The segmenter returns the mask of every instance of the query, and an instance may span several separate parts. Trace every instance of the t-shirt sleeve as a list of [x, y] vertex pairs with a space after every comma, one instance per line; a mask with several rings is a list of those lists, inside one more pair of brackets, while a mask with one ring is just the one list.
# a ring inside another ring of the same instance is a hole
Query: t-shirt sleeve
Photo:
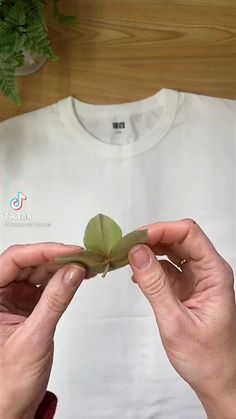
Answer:
[[52, 419], [54, 416], [56, 411], [57, 403], [58, 400], [56, 395], [53, 393], [49, 391], [46, 391], [45, 395], [38, 407], [36, 414], [34, 419]]

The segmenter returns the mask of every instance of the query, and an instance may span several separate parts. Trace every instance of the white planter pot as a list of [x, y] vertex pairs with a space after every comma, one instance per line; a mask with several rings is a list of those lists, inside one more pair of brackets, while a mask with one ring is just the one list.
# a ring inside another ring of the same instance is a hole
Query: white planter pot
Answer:
[[16, 69], [16, 76], [26, 76], [34, 73], [38, 71], [45, 63], [47, 59], [47, 57], [43, 55], [39, 54], [29, 51], [25, 51], [24, 54], [24, 65]]

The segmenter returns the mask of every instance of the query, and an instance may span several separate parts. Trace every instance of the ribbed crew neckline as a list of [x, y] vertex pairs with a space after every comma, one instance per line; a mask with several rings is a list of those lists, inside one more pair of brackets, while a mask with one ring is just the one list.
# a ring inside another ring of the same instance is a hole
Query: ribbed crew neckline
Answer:
[[[116, 158], [130, 157], [141, 154], [160, 142], [166, 135], [170, 129], [175, 119], [176, 113], [178, 106], [178, 91], [165, 88], [163, 88], [153, 95], [136, 101], [120, 103], [121, 104], [96, 104], [84, 102], [77, 98], [69, 96], [61, 100], [56, 103], [60, 119], [68, 132], [76, 138], [84, 143], [84, 146], [90, 150], [104, 156]], [[155, 126], [155, 131], [147, 132], [147, 135], [132, 143], [116, 144], [106, 142], [92, 134], [85, 128], [79, 118], [80, 112], [84, 115], [95, 116], [104, 116], [104, 125], [106, 122], [106, 116], [112, 117], [118, 113], [126, 117], [135, 113], [139, 113], [151, 111], [159, 107], [162, 107], [162, 112], [160, 117]]]

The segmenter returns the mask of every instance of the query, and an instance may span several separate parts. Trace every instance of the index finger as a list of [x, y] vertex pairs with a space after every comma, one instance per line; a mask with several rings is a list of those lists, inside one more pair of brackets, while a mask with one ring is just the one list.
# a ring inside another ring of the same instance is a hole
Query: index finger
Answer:
[[27, 267], [35, 267], [48, 262], [52, 260], [57, 257], [62, 256], [73, 253], [79, 252], [84, 247], [73, 245], [66, 245], [61, 243], [53, 242], [44, 242], [46, 243], [26, 244], [21, 244], [13, 245], [6, 249], [0, 256], [0, 287], [3, 287], [15, 280], [21, 271], [23, 269]]
[[155, 223], [140, 227], [136, 230], [144, 229], [148, 230], [148, 244], [151, 247], [155, 247], [163, 245], [168, 249], [170, 249], [172, 254], [176, 255], [176, 263], [180, 262], [183, 259], [187, 259], [192, 265], [193, 269], [200, 261], [201, 264], [207, 263], [214, 258], [217, 260], [217, 258], [221, 257], [207, 236], [194, 219], [187, 218], [180, 220]]

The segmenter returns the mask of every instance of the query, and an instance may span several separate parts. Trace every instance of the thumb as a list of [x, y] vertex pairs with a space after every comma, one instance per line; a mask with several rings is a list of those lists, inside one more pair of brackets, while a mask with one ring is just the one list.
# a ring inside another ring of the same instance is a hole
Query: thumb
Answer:
[[44, 338], [49, 339], [53, 337], [57, 323], [68, 306], [74, 295], [84, 278], [86, 271], [81, 265], [68, 265], [68, 264], [56, 272], [54, 276], [50, 280], [44, 290], [38, 303], [31, 314], [26, 321], [31, 333], [39, 334], [40, 341]]
[[179, 302], [173, 293], [169, 282], [165, 272], [152, 250], [146, 245], [136, 245], [129, 252], [128, 257], [135, 279], [144, 295], [145, 295], [151, 304], [160, 327], [169, 318], [170, 312], [178, 312], [179, 308]]

